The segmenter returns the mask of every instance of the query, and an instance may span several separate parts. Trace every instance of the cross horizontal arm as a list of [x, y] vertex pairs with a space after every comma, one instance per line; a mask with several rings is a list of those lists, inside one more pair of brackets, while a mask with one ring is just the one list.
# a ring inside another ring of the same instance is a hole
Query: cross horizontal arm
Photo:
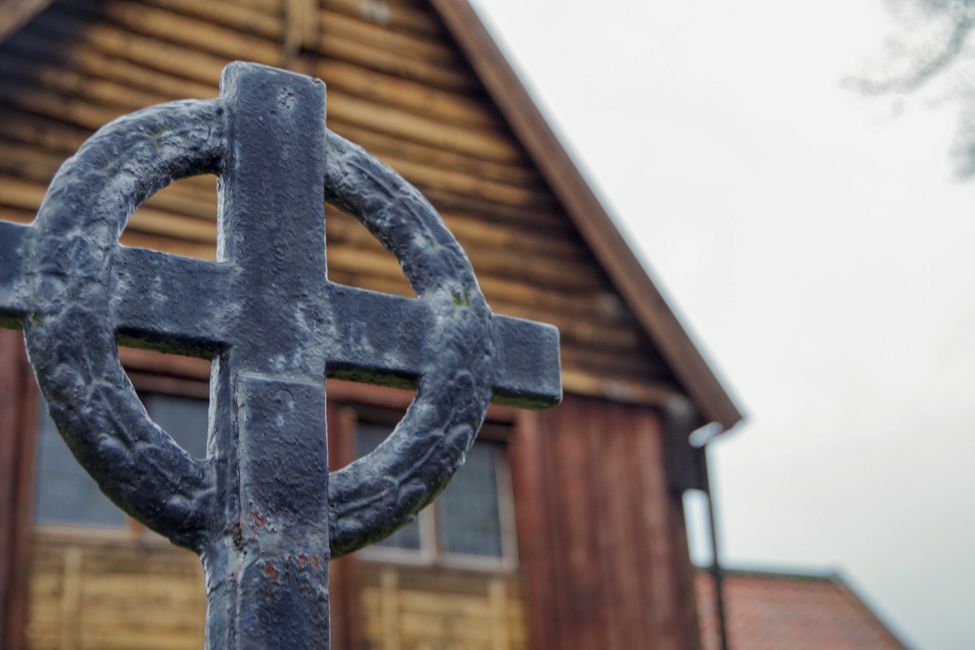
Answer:
[[[433, 316], [428, 305], [421, 300], [383, 294], [337, 284], [330, 284], [330, 310], [333, 318], [327, 340], [329, 376], [390, 385], [411, 385], [424, 368], [425, 333], [430, 331]], [[542, 409], [559, 403], [561, 395], [558, 330], [552, 326], [494, 314], [495, 355], [494, 402]]]
[[[197, 356], [212, 356], [227, 342], [226, 329], [233, 314], [232, 297], [235, 274], [230, 266], [142, 249], [120, 247], [115, 254], [114, 306], [117, 328], [123, 343], [158, 348], [169, 352]], [[22, 250], [31, 230], [29, 226], [0, 221], [0, 327], [20, 328], [20, 321], [33, 309], [25, 287], [24, 260], [28, 259], [30, 252]]]
[[114, 305], [117, 329], [123, 343], [160, 349], [170, 352], [194, 356], [212, 356], [230, 340], [228, 328], [232, 327], [238, 307], [234, 299], [234, 283], [237, 275], [233, 266], [135, 248], [119, 248], [115, 260], [115, 290]]
[[[232, 338], [227, 329], [234, 326], [236, 270], [233, 266], [140, 249], [122, 247], [116, 253], [114, 308], [119, 335], [124, 343], [195, 356], [212, 356]], [[424, 369], [425, 333], [431, 330], [431, 309], [421, 300], [383, 294], [337, 284], [329, 284], [329, 318], [325, 339], [331, 376], [388, 385], [411, 386]], [[512, 405], [542, 408], [558, 403], [561, 398], [558, 332], [553, 326], [497, 315], [493, 317], [496, 357], [493, 401]], [[0, 326], [15, 327], [31, 307], [23, 296], [23, 245], [31, 227], [0, 221]]]

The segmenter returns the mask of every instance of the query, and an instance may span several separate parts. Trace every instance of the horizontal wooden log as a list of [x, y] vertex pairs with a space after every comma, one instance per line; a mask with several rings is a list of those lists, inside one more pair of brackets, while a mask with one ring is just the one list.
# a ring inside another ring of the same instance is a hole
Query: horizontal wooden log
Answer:
[[457, 171], [489, 180], [542, 191], [546, 191], [542, 179], [529, 167], [485, 160], [423, 144], [407, 141], [401, 138], [346, 123], [333, 117], [327, 121], [331, 130], [380, 156], [388, 155], [393, 158], [403, 159], [437, 168]]
[[283, 52], [281, 46], [273, 41], [245, 34], [233, 29], [223, 27], [179, 13], [146, 5], [116, 0], [105, 0], [97, 5], [97, 10], [90, 10], [90, 4], [84, 0], [63, 0], [72, 9], [89, 18], [103, 19], [137, 33], [223, 57], [229, 60], [243, 59], [271, 65], [283, 65]]
[[216, 93], [222, 69], [228, 62], [224, 57], [220, 57], [133, 33], [112, 24], [96, 21], [86, 21], [63, 11], [48, 10], [35, 21], [39, 28], [57, 38], [74, 36], [99, 51], [167, 73], [184, 77], [211, 87]]
[[[216, 226], [215, 221], [202, 220], [147, 206], [141, 206], [133, 216], [128, 225], [128, 229], [156, 235], [162, 234], [177, 237], [194, 242], [215, 245], [216, 239]], [[25, 210], [37, 210], [46, 191], [46, 187], [36, 183], [0, 175], [0, 205]]]
[[510, 222], [532, 223], [540, 233], [547, 232], [559, 233], [566, 236], [578, 236], [568, 223], [562, 213], [556, 209], [526, 209], [432, 188], [423, 188], [424, 194], [441, 213], [464, 214], [483, 219], [500, 227]]
[[20, 58], [11, 54], [0, 58], [0, 76], [4, 79], [16, 79], [19, 83], [32, 86], [39, 85], [68, 97], [82, 98], [102, 106], [128, 112], [147, 107], [165, 100], [165, 96], [136, 89], [124, 84], [86, 76], [66, 68]]
[[196, 0], [142, 0], [142, 2], [164, 9], [201, 19], [211, 23], [276, 42], [282, 42], [284, 37], [284, 10], [280, 0], [263, 6], [250, 6], [246, 3], [221, 0], [207, 0], [203, 2]]
[[446, 33], [443, 24], [429, 11], [425, 11], [390, 2], [376, 3], [359, 0], [321, 0], [321, 6], [352, 16], [360, 17], [380, 25], [384, 25], [402, 32], [438, 37], [443, 37]]
[[441, 212], [443, 217], [448, 226], [463, 243], [479, 246], [496, 247], [559, 258], [568, 264], [589, 264], [591, 260], [586, 251], [570, 239], [538, 232], [530, 224], [512, 225], [504, 229], [495, 227], [481, 219], [468, 215], [449, 212]]
[[326, 40], [333, 37], [340, 37], [350, 39], [377, 50], [449, 68], [459, 68], [466, 65], [459, 51], [446, 45], [443, 38], [430, 39], [390, 29], [371, 21], [323, 8], [319, 12], [319, 28], [322, 38]]
[[334, 35], [320, 37], [314, 49], [317, 54], [370, 68], [407, 79], [428, 84], [435, 87], [458, 92], [475, 93], [479, 92], [479, 85], [473, 74], [466, 71], [443, 67], [434, 63], [404, 57], [394, 52], [379, 50], [347, 37]]
[[[9, 137], [21, 136], [41, 146], [62, 145], [62, 138], [49, 138], [50, 130], [58, 124], [37, 117], [6, 112], [6, 119], [0, 119], [0, 145], [6, 154], [0, 161], [0, 168], [7, 171], [18, 170], [27, 177], [46, 184], [66, 156], [61, 153], [48, 153], [43, 149], [10, 142]], [[551, 235], [538, 235], [525, 223], [514, 222], [507, 228], [496, 228], [485, 223], [482, 218], [456, 213], [446, 213], [445, 217], [460, 237], [485, 245], [503, 246], [530, 252], [538, 251], [566, 259], [579, 259], [585, 250], [578, 243]], [[180, 181], [160, 194], [169, 198], [153, 197], [150, 204], [200, 218], [213, 218], [215, 211], [215, 191], [213, 177], [199, 177]], [[61, 137], [68, 139], [73, 153], [87, 133], [83, 130], [70, 130]]]
[[40, 30], [32, 29], [24, 32], [8, 43], [9, 48], [36, 61], [52, 61], [64, 68], [70, 67], [76, 71], [97, 78], [120, 82], [135, 89], [154, 92], [163, 102], [172, 99], [215, 97], [218, 93], [217, 87], [199, 83], [192, 80], [158, 71], [146, 66], [98, 51], [81, 41], [64, 34], [58, 34], [57, 38], [63, 46], [56, 52], [51, 52], [50, 43]]
[[235, 0], [235, 4], [239, 5], [242, 7], [259, 11], [272, 15], [275, 15], [281, 11], [281, 0]]
[[[93, 130], [122, 113], [169, 99], [161, 95], [135, 90], [112, 82], [92, 80], [74, 72], [36, 64], [37, 69], [45, 75], [41, 81], [51, 90], [40, 90], [23, 79], [11, 79], [0, 91], [11, 104], [89, 128]], [[413, 115], [335, 92], [329, 94], [328, 110], [340, 120], [412, 140], [474, 156], [506, 162], [518, 162], [522, 154], [504, 138], [488, 131], [444, 125], [434, 120]], [[64, 98], [52, 90], [74, 94]]]
[[329, 94], [327, 102], [329, 115], [341, 121], [413, 141], [480, 158], [508, 163], [522, 164], [526, 161], [523, 152], [507, 138], [498, 133], [471, 127], [461, 127], [445, 124], [436, 120], [408, 113], [386, 106], [334, 91]]
[[6, 221], [23, 224], [32, 222], [37, 212], [33, 210], [20, 209], [8, 206], [4, 206], [0, 205], [0, 221]]
[[673, 381], [664, 361], [650, 352], [651, 348], [647, 345], [643, 354], [628, 352], [620, 352], [589, 347], [569, 345], [562, 348], [562, 358], [564, 366], [606, 376], [640, 382], [661, 381]]
[[69, 125], [37, 114], [12, 109], [0, 98], [0, 134], [8, 143], [13, 142], [29, 145], [39, 154], [49, 153], [55, 155], [61, 160], [72, 154], [90, 134], [90, 130]]
[[[581, 291], [597, 291], [603, 287], [602, 279], [589, 267], [581, 266], [569, 272], [563, 260], [536, 255], [529, 255], [496, 248], [473, 247], [466, 251], [478, 276], [488, 276], [512, 279], [547, 287], [555, 290], [564, 289], [570, 292]], [[332, 243], [344, 243], [364, 252], [382, 255], [384, 250], [375, 238], [363, 228], [337, 228], [332, 231]]]
[[[449, 229], [454, 233], [465, 249], [482, 249], [486, 251], [498, 249], [532, 255], [537, 254], [569, 264], [588, 263], [589, 259], [570, 242], [540, 236], [529, 227], [503, 229], [494, 228], [480, 220], [463, 215], [459, 216], [447, 213], [442, 215]], [[365, 239], [365, 228], [353, 218], [331, 207], [328, 213], [327, 226], [330, 236], [342, 238]], [[612, 308], [610, 313], [618, 313], [620, 309]], [[349, 229], [362, 232], [349, 233]]]
[[50, 90], [28, 86], [15, 80], [4, 79], [0, 85], [0, 102], [9, 107], [14, 107], [58, 120], [93, 131], [108, 122], [123, 114], [124, 110], [94, 104], [82, 98], [66, 96]]
[[[513, 204], [546, 205], [551, 203], [551, 196], [536, 189], [525, 190], [505, 184], [479, 178], [482, 169], [491, 168], [502, 171], [508, 167], [493, 163], [488, 163], [424, 146], [426, 158], [438, 163], [443, 167], [436, 167], [414, 162], [406, 157], [388, 156], [388, 162], [412, 179], [428, 186], [486, 198], [494, 196]], [[25, 77], [32, 75], [48, 88], [73, 95], [116, 110], [134, 110], [172, 98], [141, 91], [133, 90], [124, 85], [94, 79], [78, 73], [28, 61], [0, 61], [0, 73], [7, 74], [13, 68], [20, 77], [18, 83], [27, 86]], [[391, 150], [398, 139], [379, 136]], [[415, 154], [420, 145], [413, 145], [413, 150], [401, 151], [401, 155]], [[8, 92], [18, 93], [17, 83], [8, 87]], [[62, 115], [58, 107], [53, 107], [53, 114]], [[56, 104], [58, 99], [51, 96], [49, 103]], [[27, 95], [36, 95], [27, 88]], [[451, 167], [463, 171], [450, 171]], [[466, 161], [466, 165], [453, 164], [462, 162]], [[74, 137], [71, 144], [76, 144]]]
[[414, 161], [408, 158], [395, 156], [390, 154], [379, 154], [382, 160], [412, 183], [418, 186], [446, 191], [529, 209], [541, 208], [549, 209], [554, 207], [554, 197], [543, 188], [531, 188], [485, 179], [479, 176], [458, 170], [451, 170]]
[[451, 123], [498, 129], [504, 125], [498, 114], [482, 101], [460, 94], [451, 92], [351, 63], [327, 58], [313, 58], [309, 66], [309, 72], [323, 79], [330, 88], [335, 88], [357, 97], [408, 110], [421, 115], [433, 116]]
[[46, 186], [66, 157], [56, 154], [50, 154], [25, 144], [10, 141], [5, 134], [0, 134], [0, 149], [3, 153], [0, 157], [0, 172], [15, 178], [20, 178]]

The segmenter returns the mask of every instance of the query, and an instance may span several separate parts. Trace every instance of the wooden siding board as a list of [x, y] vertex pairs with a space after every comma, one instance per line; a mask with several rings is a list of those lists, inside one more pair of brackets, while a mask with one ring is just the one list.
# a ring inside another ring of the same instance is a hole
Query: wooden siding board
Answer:
[[549, 509], [545, 506], [546, 492], [546, 474], [549, 468], [539, 414], [532, 412], [520, 412], [517, 417], [514, 437], [509, 452], [511, 456], [513, 487], [516, 497], [515, 502], [519, 555], [526, 572], [527, 606], [531, 623], [529, 629], [532, 648], [546, 648], [546, 639], [551, 639], [556, 635], [557, 621], [552, 603], [556, 601], [554, 578], [551, 570], [552, 564], [545, 560], [556, 544], [551, 535], [552, 526], [549, 521]]
[[[360, 596], [362, 580], [359, 558], [353, 554], [334, 561], [330, 564], [329, 584], [332, 613], [332, 638], [334, 650], [360, 650], [362, 646], [362, 605]], [[342, 467], [355, 460], [355, 443], [356, 411], [334, 401], [329, 402], [327, 410], [327, 418], [329, 453], [329, 469], [334, 470]]]
[[604, 552], [609, 563], [607, 580], [613, 587], [607, 595], [614, 619], [610, 622], [611, 647], [625, 649], [640, 647], [643, 616], [640, 610], [640, 596], [639, 589], [640, 573], [633, 565], [632, 551], [637, 533], [628, 506], [635, 497], [629, 493], [621, 494], [615, 493], [608, 487], [620, 483], [632, 485], [632, 478], [628, 465], [632, 453], [628, 446], [631, 433], [626, 427], [625, 415], [617, 404], [605, 407], [604, 426], [603, 447], [592, 450], [593, 456], [602, 460], [597, 465], [602, 468], [603, 500], [609, 542]]
[[535, 513], [532, 534], [549, 546], [543, 552], [526, 556], [525, 570], [533, 590], [529, 605], [541, 599], [545, 604], [543, 613], [531, 608], [534, 638], [542, 638], [540, 647], [619, 648], [639, 647], [686, 648], [690, 638], [682, 604], [686, 594], [676, 576], [686, 556], [680, 552], [684, 531], [674, 529], [673, 503], [663, 479], [666, 473], [660, 448], [662, 434], [656, 414], [646, 409], [568, 395], [562, 405], [551, 413], [537, 414], [541, 456], [544, 476], [530, 483], [537, 492], [532, 496], [540, 501], [530, 512]]
[[592, 578], [590, 601], [592, 635], [596, 638], [594, 649], [607, 649], [614, 650], [620, 648], [619, 637], [623, 629], [615, 618], [611, 598], [617, 587], [613, 584], [610, 567], [615, 555], [622, 550], [614, 544], [608, 507], [608, 501], [616, 497], [613, 486], [616, 480], [605, 474], [602, 449], [607, 437], [612, 437], [615, 432], [608, 428], [604, 410], [598, 402], [588, 400], [584, 405], [582, 420], [585, 428], [578, 433], [579, 438], [575, 443], [584, 459], [584, 472], [579, 478], [586, 488], [585, 519], [590, 532], [586, 537], [590, 540], [589, 549]]
[[683, 648], [680, 611], [676, 607], [680, 593], [679, 584], [675, 578], [676, 558], [671, 528], [670, 507], [662, 445], [662, 435], [658, 419], [645, 412], [635, 421], [638, 456], [645, 464], [641, 464], [640, 479], [641, 493], [653, 496], [647, 499], [643, 514], [651, 545], [647, 557], [650, 567], [650, 583], [654, 608], [653, 616], [656, 638], [660, 638], [661, 648]]
[[0, 530], [0, 646], [10, 650], [20, 650], [23, 641], [27, 614], [28, 574], [24, 569], [28, 565], [31, 553], [30, 534], [34, 480], [35, 454], [34, 432], [36, 425], [37, 396], [20, 332], [0, 330], [0, 521], [7, 522]]

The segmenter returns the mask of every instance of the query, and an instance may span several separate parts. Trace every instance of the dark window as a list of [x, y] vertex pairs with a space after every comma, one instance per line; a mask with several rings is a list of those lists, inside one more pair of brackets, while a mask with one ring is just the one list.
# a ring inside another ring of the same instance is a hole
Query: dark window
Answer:
[[200, 459], [205, 458], [208, 426], [208, 402], [204, 400], [154, 393], [149, 393], [142, 396], [143, 401], [152, 419], [173, 437], [176, 442], [191, 455]]
[[[420, 551], [422, 547], [421, 539], [422, 535], [421, 523], [419, 519], [401, 528], [389, 537], [377, 543], [377, 545], [388, 548], [402, 549]], [[356, 435], [356, 449], [357, 457], [363, 456], [375, 449], [388, 435], [392, 429], [388, 426], [369, 423], [360, 423], [357, 428]]]
[[[39, 420], [38, 441], [38, 465], [35, 507], [35, 519], [41, 523], [55, 523], [101, 527], [122, 527], [126, 520], [125, 514], [103, 495], [95, 482], [77, 462], [60, 436], [47, 412], [46, 404], [42, 403]], [[155, 422], [172, 435], [175, 441], [194, 457], [205, 458], [208, 414], [208, 404], [205, 400], [150, 393], [141, 396], [148, 412]]]
[[462, 470], [458, 472], [436, 502], [439, 537], [442, 552], [446, 553], [503, 558], [503, 536], [499, 499], [497, 470], [504, 451], [498, 443], [479, 441], [469, 452]]
[[47, 412], [46, 404], [42, 403], [38, 431], [38, 465], [35, 507], [35, 518], [43, 523], [79, 524], [102, 527], [122, 527], [125, 522], [125, 515], [103, 495], [95, 482], [77, 462], [60, 436]]
[[[421, 512], [416, 521], [403, 527], [392, 536], [376, 544], [380, 551], [394, 549], [411, 553], [415, 559], [435, 559], [449, 562], [470, 558], [476, 561], [501, 562], [511, 559], [510, 488], [504, 445], [493, 441], [478, 440], [467, 455], [466, 462], [432, 506]], [[365, 422], [360, 422], [357, 428], [356, 452], [360, 457], [378, 446], [391, 432], [391, 426]]]

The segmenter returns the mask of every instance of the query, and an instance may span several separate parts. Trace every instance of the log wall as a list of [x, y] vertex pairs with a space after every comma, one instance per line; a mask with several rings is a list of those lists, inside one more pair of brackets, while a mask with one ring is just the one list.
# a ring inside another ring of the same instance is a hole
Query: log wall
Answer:
[[[438, 596], [391, 600], [392, 591], [414, 591], [422, 573], [341, 561], [333, 574], [343, 594], [359, 594], [348, 608], [336, 607], [338, 647], [463, 647], [510, 648], [695, 648], [695, 626], [685, 571], [689, 567], [679, 504], [666, 488], [659, 421], [650, 406], [681, 389], [480, 85], [435, 12], [421, 0], [101, 0], [59, 0], [26, 27], [0, 44], [0, 220], [31, 221], [55, 170], [95, 129], [123, 113], [171, 99], [215, 97], [221, 68], [232, 59], [247, 59], [321, 76], [328, 85], [328, 122], [331, 129], [369, 148], [420, 188], [433, 202], [468, 253], [489, 302], [497, 312], [553, 323], [561, 330], [566, 403], [551, 413], [519, 415], [512, 450], [523, 586], [514, 578], [487, 574], [446, 584]], [[118, 647], [200, 648], [196, 559], [164, 545], [49, 536], [39, 530], [32, 562], [31, 647], [113, 647], [101, 627], [79, 632], [78, 607], [110, 609], [140, 601], [132, 626], [166, 611], [184, 612], [165, 623], [166, 634], [122, 626], [122, 637], [165, 646], [123, 644]], [[180, 180], [140, 208], [123, 237], [124, 243], [210, 259], [215, 255], [215, 191], [212, 177]], [[330, 208], [327, 221], [329, 275], [332, 280], [382, 291], [411, 294], [394, 259], [352, 218]], [[441, 624], [437, 637], [413, 638], [409, 622], [434, 600], [438, 609], [465, 612], [479, 621]], [[130, 355], [129, 371], [165, 391], [174, 377], [153, 372], [153, 363]], [[0, 382], [16, 363], [0, 354]], [[452, 630], [478, 637], [477, 643], [443, 636]], [[505, 635], [482, 632], [505, 620]], [[193, 389], [205, 397], [205, 372]], [[120, 554], [116, 568], [101, 553]], [[398, 635], [381, 638], [377, 636], [386, 625]], [[10, 546], [0, 564], [18, 556]], [[149, 560], [136, 563], [136, 550]]]
[[[216, 96], [220, 70], [232, 59], [247, 59], [318, 75], [328, 83], [328, 121], [330, 128], [370, 149], [420, 188], [436, 206], [469, 255], [490, 304], [498, 312], [552, 323], [560, 328], [566, 390], [652, 404], [676, 390], [676, 382], [487, 95], [432, 8], [416, 0], [325, 0], [297, 15], [284, 0], [102, 0], [60, 0], [0, 46], [0, 219], [30, 221], [56, 168], [95, 129], [123, 113], [177, 98]], [[137, 212], [124, 237], [125, 243], [201, 257], [215, 256], [215, 191], [212, 177], [183, 180], [160, 193]], [[388, 292], [411, 293], [395, 260], [354, 220], [332, 209], [327, 220], [329, 275], [335, 281]], [[293, 48], [295, 30], [306, 46]]]

